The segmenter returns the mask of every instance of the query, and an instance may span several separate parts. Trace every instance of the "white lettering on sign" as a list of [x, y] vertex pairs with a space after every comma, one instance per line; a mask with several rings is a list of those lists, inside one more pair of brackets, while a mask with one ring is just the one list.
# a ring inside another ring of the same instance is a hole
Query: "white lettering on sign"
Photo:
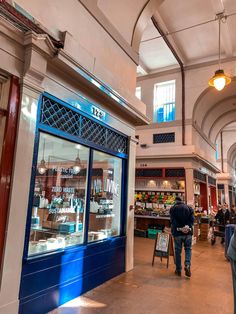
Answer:
[[113, 180], [109, 179], [105, 179], [104, 186], [105, 186], [104, 191], [111, 193], [112, 193], [118, 196], [119, 194], [119, 184], [116, 184]]
[[105, 117], [105, 112], [98, 108], [94, 106], [91, 107], [92, 111], [92, 114], [97, 118], [101, 120], [103, 120]]
[[49, 214], [58, 214], [71, 213], [75, 213], [75, 209], [73, 208], [50, 208], [49, 210]]
[[56, 193], [60, 192], [69, 193], [73, 193], [75, 192], [75, 188], [67, 187], [63, 187], [63, 188], [60, 186], [53, 186], [52, 188], [52, 192], [56, 192]]

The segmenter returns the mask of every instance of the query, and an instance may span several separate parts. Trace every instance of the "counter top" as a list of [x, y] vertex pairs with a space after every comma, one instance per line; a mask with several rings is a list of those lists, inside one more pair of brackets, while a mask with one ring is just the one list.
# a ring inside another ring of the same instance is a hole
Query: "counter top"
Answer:
[[170, 217], [169, 216], [163, 217], [165, 216], [156, 216], [142, 215], [134, 215], [134, 218], [144, 218], [157, 219], [166, 220], [170, 220]]

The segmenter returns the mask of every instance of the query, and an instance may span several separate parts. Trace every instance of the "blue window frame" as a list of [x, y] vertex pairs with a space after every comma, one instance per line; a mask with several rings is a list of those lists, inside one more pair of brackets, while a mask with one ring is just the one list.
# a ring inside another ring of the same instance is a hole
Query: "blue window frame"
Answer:
[[169, 81], [161, 83], [155, 84], [154, 89], [154, 115], [153, 122], [157, 122], [157, 123], [173, 121], [175, 120], [175, 80], [171, 81]]
[[[128, 140], [127, 136], [119, 132], [72, 106], [46, 93], [40, 98], [37, 118], [35, 143], [31, 182], [26, 230], [24, 254], [24, 259], [28, 261], [28, 255], [29, 241], [31, 236], [32, 216], [32, 209], [35, 199], [35, 182], [39, 167], [38, 162], [42, 156], [38, 159], [40, 140], [40, 136], [44, 134], [53, 137], [63, 140], [68, 143], [76, 144], [77, 146], [82, 145], [90, 150], [88, 161], [86, 193], [86, 203], [84, 225], [84, 236], [81, 245], [86, 247], [88, 243], [89, 221], [92, 192], [91, 191], [92, 177], [94, 173], [92, 165], [94, 152], [100, 152], [116, 159], [119, 158], [121, 163], [120, 191], [120, 209], [118, 222], [119, 224], [118, 228], [119, 232], [115, 234], [107, 234], [102, 240], [103, 242], [113, 236], [125, 236], [125, 231], [126, 215], [125, 211], [127, 194], [126, 196], [127, 185], [125, 179], [127, 176], [127, 162]], [[56, 252], [60, 252], [71, 249], [68, 247], [52, 249], [49, 253], [47, 249], [35, 254], [32, 258], [39, 257], [46, 254], [51, 254]], [[109, 173], [109, 187], [115, 189], [117, 194], [117, 189], [112, 180], [112, 170], [111, 165], [104, 170]], [[96, 239], [101, 240], [101, 238]]]

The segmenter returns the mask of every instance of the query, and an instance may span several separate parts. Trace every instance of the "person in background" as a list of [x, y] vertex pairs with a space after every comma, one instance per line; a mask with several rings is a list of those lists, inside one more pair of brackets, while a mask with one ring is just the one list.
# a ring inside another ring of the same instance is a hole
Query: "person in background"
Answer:
[[236, 222], [236, 207], [234, 205], [231, 207], [230, 216], [230, 222], [231, 224], [235, 224]]
[[[219, 232], [220, 230], [223, 234], [225, 231], [225, 225], [230, 223], [230, 212], [227, 204], [225, 204], [221, 207], [220, 207], [215, 217], [215, 219], [220, 226], [219, 227]], [[221, 240], [222, 245], [224, 242], [224, 235]]]
[[185, 204], [180, 197], [176, 197], [176, 201], [175, 205], [171, 207], [170, 211], [171, 225], [171, 231], [174, 238], [175, 250], [176, 267], [175, 274], [181, 276], [182, 267], [181, 260], [182, 247], [184, 246], [185, 252], [185, 274], [187, 277], [191, 277], [191, 272], [190, 268], [191, 264], [192, 240], [193, 227], [194, 221], [194, 213], [193, 209]]
[[232, 273], [233, 288], [234, 296], [234, 314], [236, 314], [236, 229], [235, 227], [233, 236], [231, 238], [227, 252], [227, 254], [230, 260]]

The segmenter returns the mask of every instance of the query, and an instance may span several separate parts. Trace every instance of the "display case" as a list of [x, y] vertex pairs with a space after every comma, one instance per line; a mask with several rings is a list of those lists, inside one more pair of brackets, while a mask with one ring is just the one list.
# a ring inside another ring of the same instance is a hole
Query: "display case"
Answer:
[[140, 215], [169, 216], [169, 210], [172, 205], [174, 205], [176, 196], [180, 196], [184, 202], [185, 196], [185, 180], [168, 179], [146, 178], [136, 178], [135, 204], [135, 214]]
[[[41, 132], [39, 142], [39, 149], [36, 173], [34, 183], [34, 193], [32, 201], [31, 222], [28, 250], [28, 256], [39, 254], [65, 248], [71, 246], [82, 244], [86, 241], [91, 242], [105, 239], [109, 237], [120, 235], [121, 203], [121, 199], [122, 159], [94, 150], [91, 158], [89, 148], [82, 145], [75, 144], [66, 140], [47, 134]], [[91, 179], [89, 183], [88, 178], [89, 161], [91, 164]], [[88, 216], [87, 223], [88, 227], [86, 228], [86, 211]], [[87, 237], [84, 235], [87, 230]]]

